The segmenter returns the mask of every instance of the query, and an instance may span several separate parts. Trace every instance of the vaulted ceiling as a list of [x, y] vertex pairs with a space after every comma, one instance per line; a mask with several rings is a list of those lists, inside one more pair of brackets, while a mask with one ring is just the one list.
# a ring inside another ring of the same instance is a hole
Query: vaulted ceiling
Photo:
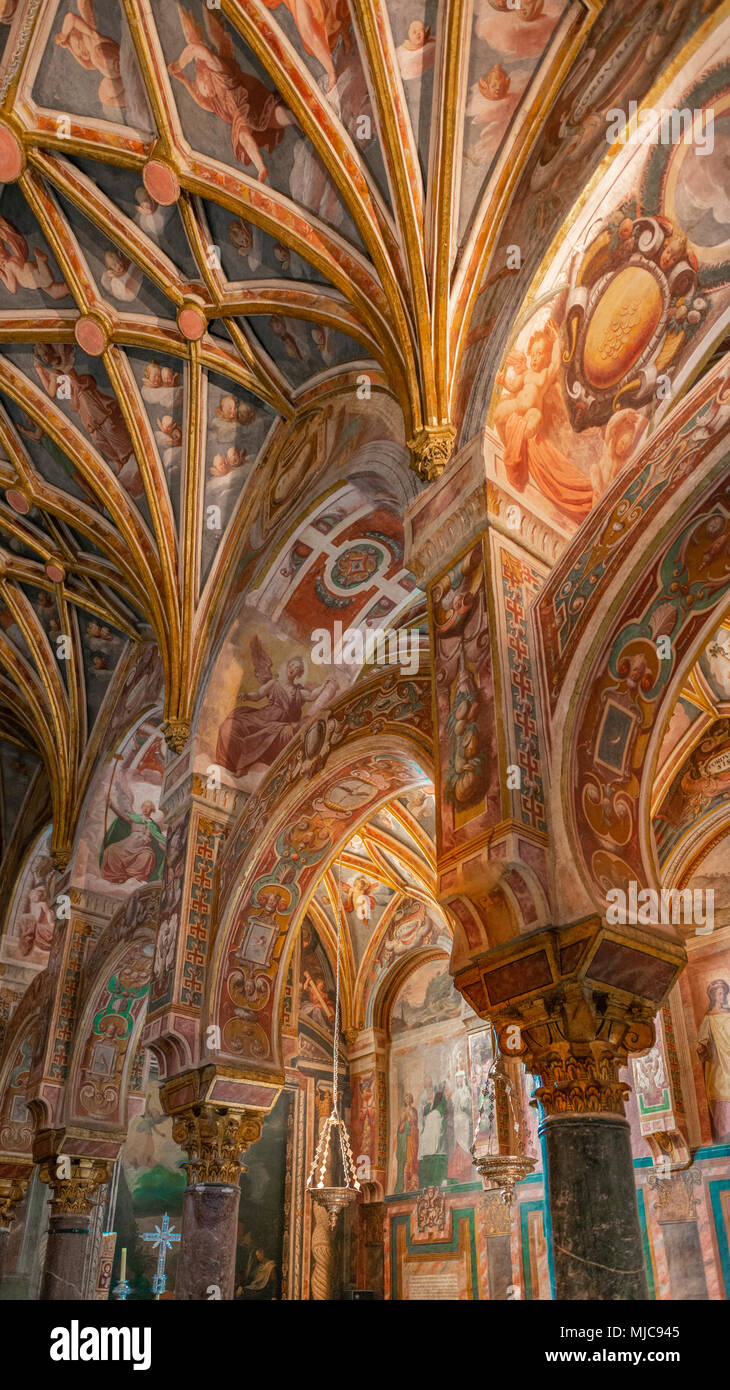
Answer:
[[265, 514], [286, 534], [325, 449], [328, 401], [343, 396], [366, 412], [374, 396], [397, 401], [412, 464], [423, 484], [439, 473], [467, 416], [468, 387], [481, 379], [507, 334], [498, 325], [520, 267], [505, 264], [504, 234], [519, 242], [520, 211], [534, 204], [534, 174], [571, 140], [562, 192], [546, 193], [541, 237], [530, 234], [524, 264], [543, 254], [567, 207], [606, 151], [601, 131], [575, 145], [577, 71], [606, 104], [627, 84], [638, 97], [713, 7], [703, 0], [644, 5], [641, 25], [627, 0], [524, 0], [516, 10], [504, 0], [326, 0], [6, 0], [0, 18], [0, 447], [0, 725], [9, 752], [30, 776], [42, 761], [51, 787], [56, 862], [65, 863], [79, 806], [135, 654], [145, 642], [161, 654], [167, 742], [180, 750], [232, 585]]

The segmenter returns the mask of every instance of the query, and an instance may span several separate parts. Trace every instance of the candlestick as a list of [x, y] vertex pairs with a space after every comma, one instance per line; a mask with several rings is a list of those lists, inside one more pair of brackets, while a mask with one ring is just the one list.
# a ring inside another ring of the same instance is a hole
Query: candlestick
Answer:
[[120, 1283], [125, 1281], [126, 1274], [127, 1248], [122, 1248], [121, 1254], [120, 1277]]

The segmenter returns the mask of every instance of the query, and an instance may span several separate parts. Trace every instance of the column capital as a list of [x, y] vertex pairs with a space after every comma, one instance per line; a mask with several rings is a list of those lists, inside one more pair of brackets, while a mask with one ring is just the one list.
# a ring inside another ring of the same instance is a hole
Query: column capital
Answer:
[[422, 428], [407, 442], [411, 455], [411, 465], [421, 478], [430, 482], [441, 475], [451, 455], [456, 432], [453, 425], [447, 423], [436, 425], [427, 425]]
[[0, 1176], [0, 1229], [6, 1229], [10, 1227], [16, 1214], [16, 1208], [25, 1196], [29, 1178], [15, 1177], [6, 1177]]
[[87, 1217], [91, 1214], [93, 1194], [98, 1187], [109, 1180], [110, 1170], [108, 1162], [95, 1158], [58, 1155], [45, 1159], [39, 1166], [39, 1179], [50, 1186], [51, 1192], [51, 1217], [79, 1216]]
[[631, 1055], [648, 1052], [655, 1040], [654, 1017], [678, 977], [686, 958], [682, 942], [644, 929], [608, 927], [597, 915], [566, 927], [550, 927], [517, 938], [490, 951], [456, 973], [455, 982], [477, 1013], [491, 1020], [497, 1032], [500, 1051], [507, 1057], [519, 1057], [541, 1082], [535, 1094], [547, 1114], [603, 1112], [622, 1115], [629, 1086], [618, 1077]]
[[242, 1160], [244, 1152], [260, 1139], [263, 1117], [261, 1112], [220, 1107], [201, 1103], [187, 1108], [176, 1115], [173, 1124], [173, 1139], [189, 1155], [183, 1165], [187, 1173], [189, 1186], [216, 1183], [237, 1185], [240, 1173], [245, 1170]]

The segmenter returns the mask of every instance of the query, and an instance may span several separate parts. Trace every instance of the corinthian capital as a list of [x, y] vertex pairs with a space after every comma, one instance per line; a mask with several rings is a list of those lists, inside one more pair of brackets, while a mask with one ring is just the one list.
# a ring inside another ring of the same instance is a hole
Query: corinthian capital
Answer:
[[259, 1112], [222, 1107], [205, 1103], [194, 1105], [175, 1114], [172, 1137], [186, 1152], [187, 1160], [183, 1165], [187, 1172], [189, 1185], [204, 1183], [216, 1183], [237, 1184], [241, 1172], [245, 1170], [242, 1160], [245, 1151], [260, 1138], [263, 1117]]
[[25, 1195], [28, 1178], [6, 1177], [0, 1177], [0, 1229], [5, 1229], [11, 1225], [15, 1215], [16, 1207]]
[[618, 1076], [632, 1053], [644, 1053], [654, 1044], [655, 1032], [651, 1008], [614, 991], [596, 991], [583, 983], [573, 982], [556, 988], [534, 1001], [510, 1022], [503, 1022], [498, 1031], [500, 1048], [522, 1058], [528, 1071], [541, 1079], [532, 1101], [541, 1103], [546, 1114], [579, 1113], [624, 1113], [624, 1104], [631, 1087]]
[[51, 1188], [51, 1216], [89, 1216], [92, 1209], [92, 1199], [97, 1187], [109, 1180], [109, 1166], [107, 1162], [94, 1158], [78, 1158], [62, 1155], [44, 1159], [39, 1166], [39, 1178]]

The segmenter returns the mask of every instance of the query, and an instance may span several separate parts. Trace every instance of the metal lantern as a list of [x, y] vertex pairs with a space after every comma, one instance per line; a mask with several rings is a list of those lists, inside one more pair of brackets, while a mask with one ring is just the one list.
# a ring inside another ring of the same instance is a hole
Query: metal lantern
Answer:
[[[307, 1188], [314, 1201], [326, 1208], [331, 1229], [335, 1227], [339, 1212], [356, 1199], [360, 1186], [356, 1174], [347, 1127], [338, 1110], [338, 1083], [340, 1003], [341, 920], [342, 916], [340, 884], [341, 868], [338, 862], [336, 981], [333, 1050], [333, 1109], [322, 1127], [307, 1181]], [[331, 1145], [333, 1159], [339, 1149], [344, 1182], [339, 1185], [327, 1184], [327, 1172]]]
[[513, 1202], [515, 1184], [524, 1179], [536, 1166], [536, 1158], [525, 1152], [525, 1127], [519, 1078], [511, 1074], [510, 1066], [500, 1054], [494, 1037], [494, 1056], [483, 1085], [475, 1134], [471, 1152], [475, 1166], [481, 1177], [485, 1190], [498, 1190], [505, 1205], [510, 1206]]

